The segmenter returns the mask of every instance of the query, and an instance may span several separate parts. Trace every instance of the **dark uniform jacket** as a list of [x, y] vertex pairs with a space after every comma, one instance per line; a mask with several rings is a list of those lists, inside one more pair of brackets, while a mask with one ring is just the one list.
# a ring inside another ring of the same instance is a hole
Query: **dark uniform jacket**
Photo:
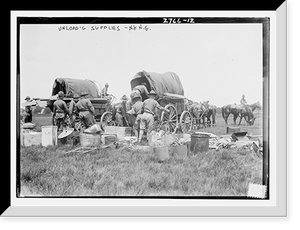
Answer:
[[69, 114], [69, 111], [66, 104], [63, 100], [59, 99], [58, 100], [54, 102], [53, 106], [53, 110], [54, 114], [59, 113], [65, 113]]

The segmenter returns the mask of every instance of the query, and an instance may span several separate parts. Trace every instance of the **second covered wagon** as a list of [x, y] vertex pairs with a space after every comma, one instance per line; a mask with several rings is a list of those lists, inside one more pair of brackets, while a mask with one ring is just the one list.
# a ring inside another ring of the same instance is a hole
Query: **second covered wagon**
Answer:
[[[172, 72], [167, 72], [163, 74], [156, 73], [152, 72], [141, 71], [136, 74], [130, 82], [132, 91], [135, 87], [144, 83], [146, 87], [149, 92], [153, 89], [157, 94], [156, 99], [161, 106], [163, 106], [170, 111], [170, 113], [162, 112], [159, 115], [161, 123], [166, 126], [170, 132], [173, 132], [179, 123], [183, 132], [189, 132], [192, 128], [192, 117], [186, 106], [186, 99], [184, 95], [184, 90], [181, 82], [179, 77], [176, 73]], [[146, 94], [143, 93], [141, 94], [143, 102], [147, 98]]]

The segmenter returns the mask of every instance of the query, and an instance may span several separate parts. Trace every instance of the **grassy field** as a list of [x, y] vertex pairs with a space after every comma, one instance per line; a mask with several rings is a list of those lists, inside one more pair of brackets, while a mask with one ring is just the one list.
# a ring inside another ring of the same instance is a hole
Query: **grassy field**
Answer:
[[[212, 150], [202, 154], [192, 155], [185, 159], [176, 159], [172, 158], [162, 163], [158, 162], [151, 149], [145, 146], [139, 147], [123, 146], [119, 149], [109, 149], [95, 150], [88, 153], [65, 153], [75, 147], [68, 145], [45, 147], [39, 146], [21, 147], [21, 195], [73, 196], [207, 196], [211, 195], [218, 196], [246, 196], [249, 183], [262, 183], [262, 156], [249, 150], [236, 150], [238, 149], [216, 151]], [[224, 122], [218, 113], [216, 127], [205, 128], [200, 130], [214, 133], [218, 135], [225, 134], [226, 127]], [[241, 126], [242, 131], [247, 129], [251, 134], [261, 134], [261, 118], [257, 118], [253, 127]], [[41, 125], [51, 125], [51, 117], [35, 116], [33, 120], [39, 130]]]

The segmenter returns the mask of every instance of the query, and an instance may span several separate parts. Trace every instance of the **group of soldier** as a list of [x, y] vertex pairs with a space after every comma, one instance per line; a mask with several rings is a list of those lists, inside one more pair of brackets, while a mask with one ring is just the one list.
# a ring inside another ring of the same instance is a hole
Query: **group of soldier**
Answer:
[[[159, 105], [159, 104], [155, 99], [157, 94], [156, 93], [153, 89], [149, 92], [147, 90], [144, 84], [143, 85], [139, 85], [133, 89], [133, 90], [131, 94], [132, 108], [128, 113], [132, 114], [135, 118], [135, 122], [133, 127], [135, 134], [138, 143], [141, 143], [144, 132], [146, 134], [148, 139], [150, 133], [153, 128], [154, 124], [154, 117], [156, 113], [156, 109], [158, 109], [166, 112], [169, 113], [170, 111]], [[142, 100], [142, 95], [145, 94], [146, 98], [148, 98], [143, 101]]]
[[[121, 98], [122, 101], [116, 109], [116, 114], [115, 116], [116, 124], [120, 126], [129, 126], [128, 117], [133, 117], [133, 129], [137, 138], [137, 142], [141, 142], [144, 133], [148, 136], [154, 124], [154, 117], [157, 109], [168, 112], [170, 111], [159, 105], [159, 103], [155, 100], [157, 93], [152, 89], [149, 93], [144, 82], [142, 84], [135, 87], [131, 92], [130, 99], [125, 95]], [[58, 127], [58, 131], [62, 131], [66, 126], [75, 128], [76, 130], [81, 129], [85, 129], [95, 124], [96, 123], [95, 116], [95, 110], [91, 102], [88, 98], [88, 94], [82, 91], [80, 95], [74, 94], [74, 95], [70, 92], [66, 95], [61, 91], [59, 91], [53, 105], [53, 123]], [[25, 106], [25, 110], [23, 114], [23, 122], [32, 122], [32, 106]], [[101, 93], [105, 97], [109, 96], [108, 91], [108, 85], [107, 83]], [[24, 98], [27, 102], [32, 101], [29, 97]], [[143, 102], [142, 98], [142, 94], [146, 98]], [[128, 101], [130, 104], [130, 109], [128, 109]]]
[[[134, 87], [130, 95], [130, 100], [125, 94], [121, 99], [122, 101], [116, 109], [115, 120], [117, 126], [129, 126], [128, 117], [133, 116], [133, 129], [137, 138], [137, 142], [141, 142], [144, 132], [148, 137], [154, 124], [154, 118], [157, 109], [167, 112], [170, 111], [159, 105], [159, 104], [155, 99], [157, 94], [152, 88], [150, 92], [147, 90], [146, 83], [142, 83]], [[81, 129], [85, 129], [95, 124], [96, 123], [95, 116], [95, 110], [91, 102], [88, 98], [88, 94], [85, 92], [81, 92], [80, 96], [76, 94], [74, 96], [70, 91], [67, 96], [61, 91], [59, 91], [56, 100], [53, 104], [53, 123], [58, 127], [58, 131], [62, 131], [65, 126], [73, 127], [77, 130]], [[23, 115], [23, 121], [24, 123], [32, 121], [32, 110], [31, 106], [26, 106]], [[109, 85], [106, 83], [104, 88], [102, 89], [101, 93], [103, 97], [109, 97], [108, 90]], [[245, 98], [245, 95], [242, 95], [241, 104], [246, 107], [248, 105]], [[27, 103], [32, 102], [32, 101], [28, 95], [25, 99]], [[128, 101], [130, 105], [128, 106]]]
[[[58, 131], [62, 131], [66, 126], [71, 127], [78, 129], [84, 129], [89, 127], [96, 123], [94, 116], [95, 116], [95, 110], [91, 102], [87, 97], [88, 94], [85, 92], [81, 92], [80, 96], [76, 94], [68, 93], [67, 98], [61, 90], [57, 95], [53, 104], [53, 124], [58, 127]], [[32, 122], [32, 113], [33, 109], [36, 104], [28, 95], [25, 99], [26, 100], [25, 104], [25, 108], [23, 114], [22, 122], [27, 123]]]
[[[94, 116], [95, 116], [95, 110], [90, 100], [86, 97], [89, 95], [85, 92], [81, 92], [80, 96], [76, 94], [72, 96], [72, 93], [68, 94], [67, 98], [63, 98], [65, 97], [64, 93], [61, 90], [58, 94], [57, 100], [53, 104], [53, 113], [54, 125], [58, 126], [58, 131], [62, 131], [66, 123], [70, 123], [68, 125], [74, 128], [78, 129], [79, 126], [84, 129], [89, 127], [96, 123]], [[64, 101], [66, 99], [67, 103]]]

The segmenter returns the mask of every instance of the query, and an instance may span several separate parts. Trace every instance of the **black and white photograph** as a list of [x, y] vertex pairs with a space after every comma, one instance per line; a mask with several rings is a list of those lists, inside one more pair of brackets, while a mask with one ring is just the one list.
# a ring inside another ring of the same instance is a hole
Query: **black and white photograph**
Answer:
[[56, 18], [20, 17], [18, 21], [18, 67], [17, 117], [18, 141], [17, 196], [21, 198], [36, 197], [158, 198], [170, 199], [175, 198], [204, 199], [209, 198], [240, 199], [268, 199], [269, 164], [269, 121], [268, 117], [270, 28], [268, 17], [215, 18], [187, 17], [138, 17], [92, 18], [60, 17]]

